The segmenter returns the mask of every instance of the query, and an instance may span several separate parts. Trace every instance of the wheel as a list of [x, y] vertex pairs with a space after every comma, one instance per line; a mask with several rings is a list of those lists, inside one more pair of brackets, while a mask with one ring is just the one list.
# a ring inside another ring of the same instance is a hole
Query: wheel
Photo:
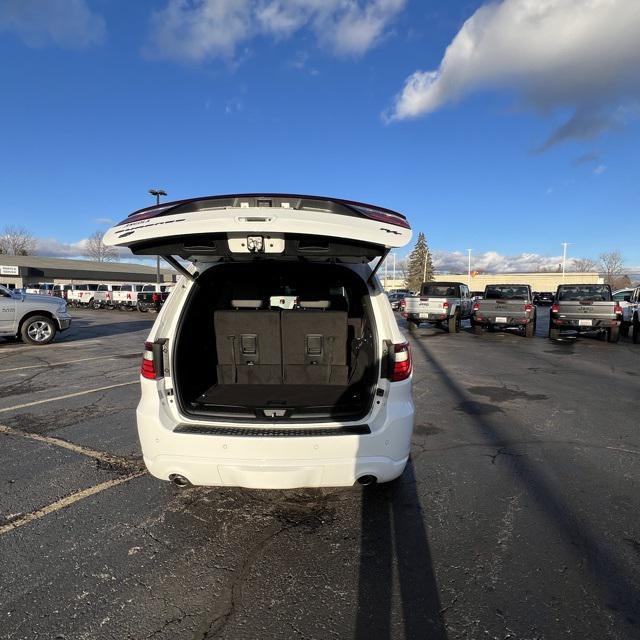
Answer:
[[92, 301], [90, 304], [91, 308], [95, 310], [97, 310], [101, 308], [101, 306], [99, 302], [97, 301]]
[[495, 328], [494, 325], [490, 324], [487, 324], [486, 327], [487, 331], [491, 333], [495, 332]]
[[628, 337], [630, 328], [629, 324], [625, 322], [622, 322], [620, 326], [620, 335], [624, 337]]
[[459, 332], [460, 328], [460, 321], [457, 313], [448, 319], [447, 324], [447, 329], [449, 333], [455, 333]]
[[56, 332], [56, 327], [53, 320], [45, 316], [32, 316], [25, 321], [21, 327], [20, 334], [23, 341], [35, 345], [44, 345], [49, 343], [54, 339]]
[[552, 340], [558, 340], [560, 337], [560, 331], [552, 324], [550, 324], [549, 331], [549, 338]]
[[137, 308], [140, 312], [144, 313], [148, 312], [148, 308], [145, 307], [139, 304], [137, 304]]
[[640, 319], [636, 317], [634, 320], [633, 325], [632, 340], [634, 344], [638, 344], [640, 341]]
[[482, 325], [476, 324], [474, 324], [473, 329], [474, 334], [477, 335], [482, 335], [484, 332]]
[[610, 343], [617, 343], [619, 340], [620, 335], [619, 328], [620, 327], [611, 327], [607, 332], [607, 341]]
[[528, 338], [533, 338], [535, 334], [535, 321], [532, 321], [525, 325], [525, 337]]

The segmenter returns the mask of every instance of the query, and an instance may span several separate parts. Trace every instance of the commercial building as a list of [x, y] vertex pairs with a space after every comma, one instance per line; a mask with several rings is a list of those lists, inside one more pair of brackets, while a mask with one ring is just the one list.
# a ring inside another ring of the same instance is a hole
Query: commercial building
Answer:
[[[53, 258], [34, 256], [13, 256], [1, 254], [0, 259], [0, 283], [11, 288], [23, 288], [35, 283], [72, 284], [92, 284], [132, 282], [148, 283], [156, 281], [156, 267], [139, 264], [118, 262], [98, 262], [83, 260]], [[165, 282], [174, 282], [178, 275], [173, 269], [161, 269], [161, 279]]]
[[[555, 292], [558, 285], [564, 283], [595, 284], [604, 282], [603, 276], [596, 272], [567, 272], [563, 277], [562, 273], [552, 272], [509, 273], [479, 274], [469, 276], [467, 273], [461, 274], [436, 274], [435, 279], [440, 280], [465, 283], [469, 285], [471, 291], [483, 291], [488, 284], [529, 284], [534, 292]], [[404, 280], [388, 278], [386, 282], [382, 276], [383, 284], [387, 290], [404, 288]]]

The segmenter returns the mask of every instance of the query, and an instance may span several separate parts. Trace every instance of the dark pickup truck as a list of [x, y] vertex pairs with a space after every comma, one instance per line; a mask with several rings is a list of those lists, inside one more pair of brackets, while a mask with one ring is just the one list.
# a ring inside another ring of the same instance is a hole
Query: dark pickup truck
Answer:
[[535, 335], [536, 321], [536, 310], [534, 305], [530, 286], [521, 284], [498, 284], [487, 286], [483, 295], [483, 299], [475, 302], [473, 306], [473, 312], [471, 323], [476, 334], [481, 334], [485, 328], [492, 331], [496, 328], [508, 328], [515, 327], [521, 329], [526, 337], [530, 338]]
[[610, 286], [605, 284], [566, 284], [558, 287], [550, 312], [549, 335], [550, 339], [557, 339], [561, 337], [561, 332], [568, 331], [579, 333], [586, 332], [598, 332], [610, 342], [618, 342], [623, 310], [619, 303], [613, 300]]
[[156, 284], [148, 284], [143, 286], [142, 291], [138, 292], [137, 297], [137, 309], [142, 312], [147, 312], [151, 310], [158, 312], [168, 297], [172, 289], [172, 285]]

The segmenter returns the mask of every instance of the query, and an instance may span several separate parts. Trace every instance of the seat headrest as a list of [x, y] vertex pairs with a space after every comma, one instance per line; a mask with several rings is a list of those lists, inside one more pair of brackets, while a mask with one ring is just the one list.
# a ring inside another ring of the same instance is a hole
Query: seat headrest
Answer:
[[299, 304], [300, 308], [305, 309], [328, 309], [331, 305], [330, 301], [325, 299], [326, 300], [299, 300], [298, 304]]
[[236, 309], [259, 309], [263, 307], [264, 302], [260, 299], [231, 299], [231, 306]]

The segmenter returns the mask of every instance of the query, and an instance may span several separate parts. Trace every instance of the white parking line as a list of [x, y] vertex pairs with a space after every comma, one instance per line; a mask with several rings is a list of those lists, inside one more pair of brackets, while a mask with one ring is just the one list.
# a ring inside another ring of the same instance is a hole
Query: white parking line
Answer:
[[59, 510], [69, 506], [83, 499], [141, 476], [145, 474], [144, 470], [125, 476], [110, 480], [104, 482], [71, 494], [53, 503], [35, 511], [21, 516], [10, 522], [4, 525], [0, 526], [0, 535], [2, 535]]
[[[97, 356], [78, 359], [74, 360], [55, 363], [45, 363], [5, 369], [0, 369], [0, 373], [4, 373], [24, 370], [38, 368], [59, 366], [76, 363], [103, 359], [110, 360], [118, 358], [118, 355], [113, 355], [109, 356]], [[136, 354], [120, 354], [128, 356]]]
[[139, 380], [122, 383], [77, 392], [53, 398], [49, 398], [45, 399], [8, 407], [0, 408], [0, 413], [8, 412], [33, 406], [45, 403], [52, 402], [94, 393], [120, 387], [133, 385], [139, 383]]
[[[101, 339], [89, 339], [87, 340], [76, 340], [64, 342], [60, 342], [47, 345], [47, 351], [49, 351], [69, 346], [82, 347], [89, 345], [102, 345], [103, 343]], [[42, 351], [43, 347], [41, 346], [19, 346], [17, 347], [4, 347], [1, 353], [7, 357], [11, 354], [28, 350], [31, 351], [33, 350]]]
[[99, 460], [108, 464], [119, 465], [125, 468], [132, 463], [124, 458], [76, 444], [56, 437], [33, 433], [17, 429], [4, 425], [0, 425], [0, 433], [17, 436], [44, 443], [57, 446], [88, 457]]

